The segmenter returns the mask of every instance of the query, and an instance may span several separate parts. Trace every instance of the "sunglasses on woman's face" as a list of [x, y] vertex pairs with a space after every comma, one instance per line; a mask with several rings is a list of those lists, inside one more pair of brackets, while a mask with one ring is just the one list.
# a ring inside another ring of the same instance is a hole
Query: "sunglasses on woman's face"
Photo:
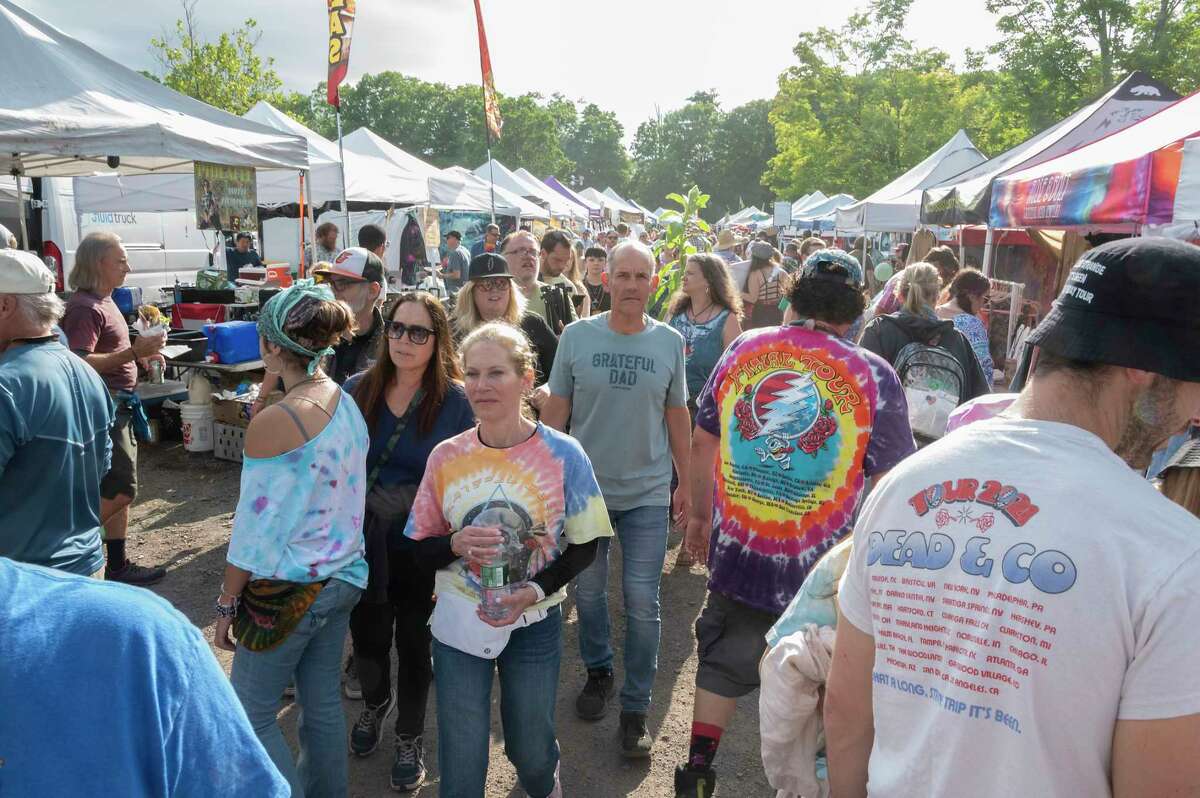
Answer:
[[500, 292], [504, 290], [509, 286], [510, 280], [505, 276], [500, 278], [490, 278], [478, 280], [476, 283], [477, 287], [488, 293]]
[[428, 341], [435, 331], [426, 327], [415, 325], [407, 325], [402, 322], [393, 321], [387, 323], [385, 331], [388, 338], [399, 340], [407, 334], [409, 341], [415, 345], [422, 345]]

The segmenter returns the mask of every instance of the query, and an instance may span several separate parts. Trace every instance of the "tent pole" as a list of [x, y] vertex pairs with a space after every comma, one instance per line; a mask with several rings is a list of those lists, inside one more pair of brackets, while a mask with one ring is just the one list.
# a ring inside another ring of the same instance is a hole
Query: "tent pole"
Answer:
[[959, 245], [959, 253], [958, 257], [960, 266], [965, 266], [965, 233], [966, 225], [958, 225]]
[[350, 248], [351, 230], [350, 213], [347, 200], [342, 129], [339, 106], [335, 106], [335, 113], [338, 139], [340, 171], [341, 175], [342, 203], [342, 208], [345, 219], [344, 248]]
[[[297, 273], [299, 278], [304, 278], [311, 265], [307, 263], [307, 259], [305, 255], [305, 211], [306, 207], [305, 186], [305, 171], [301, 170], [298, 174], [299, 178], [299, 253]], [[312, 253], [315, 255], [315, 248]]]
[[984, 248], [982, 269], [984, 276], [992, 278], [992, 268], [991, 264], [993, 248], [994, 230], [989, 224], [986, 230]]
[[[25, 207], [22, 194], [22, 182], [20, 170], [14, 167], [11, 172], [15, 180], [18, 210], [18, 217], [21, 241], [21, 249], [28, 250], [29, 246], [26, 218]], [[7, 247], [7, 241], [3, 244]]]
[[488, 139], [487, 154], [489, 166], [490, 199], [491, 203], [491, 223], [496, 224], [494, 181], [494, 165], [490, 148], [490, 134], [488, 134]]
[[311, 251], [314, 263], [309, 265], [310, 268], [315, 265], [316, 253], [316, 230], [313, 205], [313, 199], [311, 196], [311, 172], [305, 169], [307, 191], [306, 196], [306, 211], [308, 220], [310, 241], [312, 245]]

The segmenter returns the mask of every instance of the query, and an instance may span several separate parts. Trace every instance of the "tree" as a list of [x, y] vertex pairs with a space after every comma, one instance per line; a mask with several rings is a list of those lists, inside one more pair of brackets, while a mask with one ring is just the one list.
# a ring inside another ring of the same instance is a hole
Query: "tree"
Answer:
[[762, 180], [770, 161], [777, 153], [774, 129], [770, 121], [771, 101], [763, 99], [753, 101], [729, 111], [720, 121], [713, 146], [716, 158], [713, 182], [710, 189], [713, 199], [710, 215], [719, 217], [752, 204], [768, 211], [775, 194], [763, 185]]
[[256, 20], [247, 19], [241, 28], [231, 33], [222, 33], [215, 42], [207, 42], [200, 39], [196, 31], [197, 18], [194, 10], [198, 0], [182, 0], [183, 19], [177, 20], [175, 31], [151, 39], [151, 48], [162, 69], [161, 82], [171, 88], [234, 114], [242, 115], [262, 99], [274, 100], [283, 84], [273, 67], [274, 59], [263, 59], [254, 52], [261, 37]]
[[632, 182], [632, 193], [641, 204], [651, 207], [657, 205], [680, 184], [711, 186], [715, 181], [717, 161], [716, 136], [722, 117], [716, 93], [701, 91], [691, 96], [686, 105], [661, 117], [642, 123], [636, 132], [633, 144], [634, 172]]
[[593, 103], [587, 103], [579, 113], [574, 124], [568, 128], [559, 128], [564, 131], [563, 149], [566, 155], [575, 165], [573, 170], [563, 178], [576, 190], [592, 186], [599, 188], [610, 187], [620, 193], [626, 192], [630, 170], [630, 160], [623, 143], [624, 129], [614, 112], [603, 110]]

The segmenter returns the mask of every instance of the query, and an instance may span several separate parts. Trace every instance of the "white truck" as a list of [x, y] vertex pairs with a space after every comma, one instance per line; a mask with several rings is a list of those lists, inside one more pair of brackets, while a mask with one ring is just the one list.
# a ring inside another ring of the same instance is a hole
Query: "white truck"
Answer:
[[34, 204], [35, 214], [40, 206], [41, 243], [38, 252], [56, 265], [60, 291], [67, 290], [66, 279], [73, 267], [75, 251], [81, 239], [92, 231], [112, 232], [119, 236], [127, 251], [131, 270], [124, 285], [141, 288], [145, 301], [158, 301], [169, 298], [175, 282], [194, 284], [196, 272], [207, 267], [219, 235], [211, 231], [201, 231], [196, 228], [194, 212], [118, 212], [78, 213], [75, 206], [72, 178], [42, 178], [39, 191], [35, 187]]

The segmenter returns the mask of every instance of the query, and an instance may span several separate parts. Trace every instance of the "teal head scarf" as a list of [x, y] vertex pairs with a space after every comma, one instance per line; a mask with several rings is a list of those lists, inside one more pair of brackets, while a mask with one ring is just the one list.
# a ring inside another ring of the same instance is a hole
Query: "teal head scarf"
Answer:
[[[284, 330], [285, 323], [289, 321], [289, 316], [303, 299], [334, 301], [335, 297], [328, 285], [317, 285], [310, 279], [302, 279], [270, 298], [261, 309], [257, 325], [257, 332], [263, 338], [294, 353], [311, 358], [306, 371], [309, 376], [313, 375], [323, 359], [335, 353], [331, 346], [318, 351], [313, 351], [301, 345], [288, 336]], [[316, 303], [311, 303], [308, 308], [301, 309], [301, 317], [291, 319], [292, 325], [301, 325], [307, 322], [317, 310]]]

